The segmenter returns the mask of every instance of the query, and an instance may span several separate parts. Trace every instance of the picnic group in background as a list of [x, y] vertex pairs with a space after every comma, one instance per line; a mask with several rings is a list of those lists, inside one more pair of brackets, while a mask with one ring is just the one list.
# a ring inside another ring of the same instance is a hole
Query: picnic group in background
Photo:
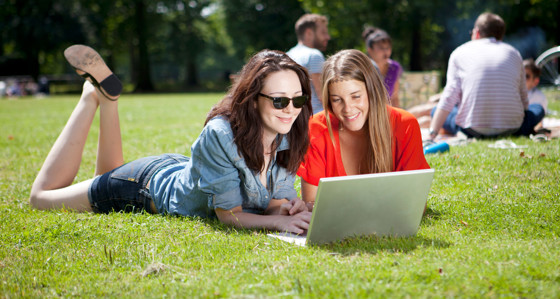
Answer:
[[15, 76], [17, 77], [0, 78], [0, 98], [6, 97], [11, 98], [15, 98], [23, 96], [34, 96], [39, 97], [48, 96], [50, 92], [49, 82], [47, 78], [44, 76], [39, 77], [38, 82], [36, 82], [29, 76]]
[[[37, 209], [67, 209], [104, 213], [115, 211], [132, 211], [189, 216], [216, 217], [223, 223], [245, 228], [262, 228], [300, 234], [307, 230], [319, 180], [326, 177], [424, 169], [430, 168], [423, 154], [422, 137], [416, 114], [398, 108], [398, 80], [403, 68], [391, 58], [391, 38], [383, 29], [368, 27], [363, 33], [368, 55], [358, 50], [342, 50], [325, 60], [323, 54], [330, 38], [325, 15], [305, 14], [295, 23], [298, 44], [287, 52], [262, 50], [248, 60], [224, 98], [209, 111], [203, 130], [191, 148], [192, 157], [170, 154], [143, 158], [124, 164], [117, 101], [123, 86], [94, 49], [76, 44], [65, 51], [66, 59], [86, 81], [78, 104], [47, 157], [32, 187], [30, 202]], [[539, 70], [532, 61], [523, 62], [518, 51], [501, 41], [505, 32], [505, 23], [497, 14], [483, 13], [476, 19], [470, 41], [455, 49], [450, 58], [446, 85], [438, 103], [422, 111], [423, 115], [431, 113], [430, 138], [435, 138], [441, 129], [454, 134], [460, 131], [472, 137], [489, 137], [530, 134], [545, 115], [546, 99], [537, 89]], [[79, 169], [86, 139], [97, 110], [100, 109], [100, 128], [95, 178], [71, 185]], [[302, 199], [298, 198], [294, 185], [296, 172], [301, 178]]]
[[490, 13], [483, 13], [477, 19], [471, 32], [471, 40], [454, 50], [449, 59], [446, 85], [442, 93], [437, 107], [432, 110], [432, 118], [430, 126], [430, 138], [434, 139], [440, 132], [442, 128], [448, 133], [454, 135], [460, 130], [469, 137], [483, 138], [488, 137], [497, 137], [511, 135], [521, 135], [528, 136], [534, 133], [534, 127], [544, 118], [544, 110], [542, 104], [529, 104], [523, 61], [519, 52], [508, 44], [502, 42], [505, 32], [505, 23], [500, 16]]

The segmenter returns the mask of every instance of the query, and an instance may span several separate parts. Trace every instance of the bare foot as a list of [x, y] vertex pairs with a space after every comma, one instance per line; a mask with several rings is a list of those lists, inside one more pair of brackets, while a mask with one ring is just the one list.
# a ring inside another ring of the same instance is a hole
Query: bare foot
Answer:
[[90, 81], [86, 80], [83, 85], [83, 87], [81, 99], [84, 101], [94, 103], [95, 107], [98, 107], [99, 105], [103, 105], [110, 102], [117, 102], [114, 100], [112, 100], [106, 97], [99, 89], [94, 86], [93, 85]]
[[93, 105], [97, 108], [100, 104], [98, 92], [94, 86], [90, 82], [86, 80], [83, 85], [82, 92], [80, 100]]

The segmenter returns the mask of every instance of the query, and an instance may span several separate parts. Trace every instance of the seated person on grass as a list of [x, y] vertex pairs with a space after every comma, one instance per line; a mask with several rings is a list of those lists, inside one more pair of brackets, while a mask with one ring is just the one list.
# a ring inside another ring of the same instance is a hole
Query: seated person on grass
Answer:
[[[245, 66], [226, 96], [210, 111], [204, 128], [192, 147], [192, 158], [176, 154], [167, 154], [140, 159], [123, 165], [122, 144], [117, 107], [122, 85], [95, 50], [83, 45], [75, 45], [65, 51], [66, 58], [79, 74], [86, 78], [80, 100], [47, 157], [33, 184], [30, 197], [31, 205], [38, 209], [66, 209], [104, 213], [115, 211], [145, 211], [152, 213], [207, 217], [217, 217], [221, 222], [243, 228], [261, 228], [302, 234], [307, 230], [311, 214], [294, 189], [295, 174], [308, 148], [308, 121], [311, 114], [310, 83], [307, 72], [283, 52], [264, 50], [253, 56]], [[95, 114], [98, 107], [100, 111], [100, 128], [96, 169], [96, 177], [76, 184], [72, 184], [80, 166], [83, 149]]]
[[[533, 59], [525, 59], [523, 63], [525, 71], [526, 85], [528, 94], [529, 104], [537, 104], [542, 106], [546, 115], [547, 109], [547, 101], [546, 97], [542, 91], [537, 88], [540, 82], [540, 78], [541, 70], [536, 64]], [[535, 130], [542, 128], [542, 121], [535, 128]]]
[[533, 133], [535, 125], [539, 123], [544, 116], [544, 111], [541, 105], [529, 105], [526, 88], [525, 77], [521, 55], [516, 49], [502, 41], [505, 31], [505, 23], [500, 16], [490, 13], [483, 13], [477, 19], [471, 34], [471, 40], [455, 49], [449, 59], [447, 75], [447, 82], [437, 106], [434, 111], [430, 127], [430, 138], [434, 140], [442, 127], [453, 135], [460, 130], [468, 136], [477, 138], [505, 136], [510, 135], [523, 135], [527, 136]]
[[423, 169], [429, 168], [423, 153], [421, 134], [418, 123], [413, 115], [401, 109], [393, 107], [389, 104], [388, 95], [381, 76], [372, 66], [370, 59], [363, 53], [357, 50], [343, 50], [327, 59], [322, 72], [323, 91], [322, 100], [325, 110], [313, 116], [309, 123], [311, 143], [304, 162], [297, 171], [302, 180], [302, 196], [305, 202], [314, 202], [320, 178], [361, 174]]
[[374, 65], [384, 78], [384, 83], [389, 95], [390, 104], [394, 107], [400, 107], [399, 94], [399, 80], [402, 74], [403, 70], [402, 66], [396, 61], [391, 59], [392, 49], [392, 40], [389, 34], [385, 31], [379, 28], [368, 26], [363, 31], [362, 36], [366, 45], [367, 54], [372, 60]]

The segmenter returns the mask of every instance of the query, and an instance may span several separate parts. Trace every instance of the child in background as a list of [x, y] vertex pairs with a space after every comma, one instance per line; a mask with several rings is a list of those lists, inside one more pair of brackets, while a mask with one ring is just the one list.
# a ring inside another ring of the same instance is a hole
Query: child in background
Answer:
[[393, 107], [400, 107], [399, 94], [399, 79], [402, 74], [403, 70], [402, 66], [396, 61], [390, 59], [392, 52], [392, 42], [391, 38], [387, 32], [379, 28], [368, 26], [363, 31], [362, 36], [367, 48], [367, 53], [380, 73], [384, 78], [384, 83], [389, 95], [390, 103]]
[[541, 70], [535, 63], [533, 59], [525, 59], [523, 63], [526, 75], [526, 84], [528, 93], [529, 103], [532, 104], [539, 104], [543, 107], [546, 113], [547, 107], [547, 101], [545, 95], [537, 87], [540, 82], [540, 78]]
[[[547, 111], [547, 100], [545, 96], [542, 91], [537, 88], [540, 82], [540, 78], [541, 70], [536, 64], [533, 59], [525, 59], [523, 63], [525, 71], [526, 83], [528, 94], [529, 104], [539, 104], [544, 108], [545, 114]], [[542, 128], [542, 121], [535, 127], [535, 132]]]

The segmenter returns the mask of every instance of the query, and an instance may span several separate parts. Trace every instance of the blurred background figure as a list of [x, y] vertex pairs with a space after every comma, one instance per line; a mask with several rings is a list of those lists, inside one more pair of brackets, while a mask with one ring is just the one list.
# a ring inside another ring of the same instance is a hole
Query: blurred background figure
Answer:
[[306, 68], [311, 78], [312, 96], [312, 108], [314, 114], [324, 110], [320, 99], [322, 92], [321, 72], [325, 59], [321, 51], [325, 51], [327, 47], [330, 36], [328, 32], [328, 21], [326, 17], [318, 14], [306, 14], [299, 18], [295, 25], [295, 29], [298, 41], [297, 45], [290, 49], [287, 53], [292, 59], [302, 66]]
[[0, 98], [1, 98], [5, 95], [6, 91], [6, 83], [4, 81], [0, 81]]
[[368, 26], [364, 30], [362, 34], [366, 47], [368, 56], [374, 61], [380, 73], [384, 78], [384, 83], [388, 93], [391, 105], [395, 107], [400, 107], [399, 96], [398, 98], [399, 80], [403, 70], [400, 64], [396, 61], [390, 59], [392, 52], [392, 43], [391, 38], [387, 32], [379, 28]]
[[[525, 71], [526, 85], [528, 94], [529, 104], [537, 104], [542, 106], [546, 115], [547, 109], [547, 101], [546, 97], [542, 91], [538, 87], [540, 81], [541, 69], [538, 67], [533, 59], [524, 59], [523, 63]], [[542, 121], [535, 127], [535, 131], [539, 131], [542, 127]]]
[[7, 83], [6, 91], [6, 95], [9, 97], [18, 97], [22, 95], [22, 85], [16, 80], [8, 80]]
[[506, 29], [506, 25], [503, 19], [498, 15], [490, 13], [483, 13], [477, 19], [471, 32], [471, 40], [457, 48], [451, 55], [448, 63], [447, 82], [438, 105], [434, 110], [430, 128], [430, 138], [434, 139], [442, 128], [454, 135], [460, 130], [468, 136], [477, 138], [506, 136], [511, 134], [528, 136], [534, 132], [534, 127], [544, 118], [544, 111], [541, 105], [529, 104], [526, 85], [524, 81], [525, 75], [522, 59], [520, 53], [507, 43], [502, 42]]
[[48, 96], [50, 93], [50, 86], [48, 78], [45, 76], [41, 76], [39, 79], [38, 84], [38, 88], [37, 93], [38, 91], [38, 96]]

